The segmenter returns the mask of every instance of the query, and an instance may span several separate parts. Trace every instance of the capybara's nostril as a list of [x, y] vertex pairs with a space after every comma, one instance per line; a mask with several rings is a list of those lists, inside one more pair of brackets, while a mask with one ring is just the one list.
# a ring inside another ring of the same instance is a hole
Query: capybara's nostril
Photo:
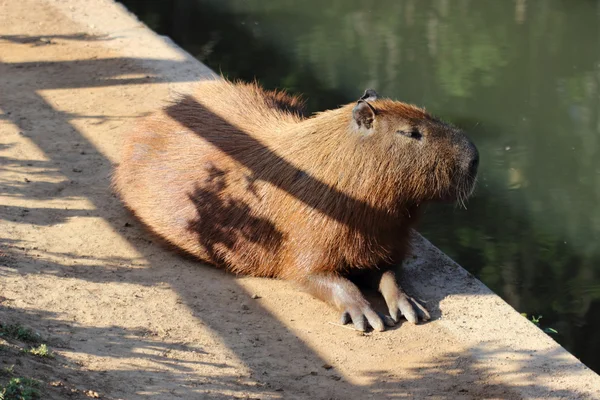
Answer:
[[476, 176], [479, 164], [479, 153], [475, 145], [471, 141], [467, 139], [466, 145], [463, 149], [463, 167], [468, 168], [468, 173], [472, 176]]
[[477, 154], [471, 161], [469, 167], [469, 172], [472, 174], [470, 175], [474, 175], [477, 173], [479, 162], [479, 157]]

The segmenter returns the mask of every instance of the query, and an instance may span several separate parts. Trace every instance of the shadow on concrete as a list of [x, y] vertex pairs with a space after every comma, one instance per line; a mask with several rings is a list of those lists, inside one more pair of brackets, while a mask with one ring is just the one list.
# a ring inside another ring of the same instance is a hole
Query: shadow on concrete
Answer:
[[0, 40], [3, 40], [21, 44], [29, 44], [33, 46], [53, 45], [53, 40], [89, 41], [108, 41], [118, 39], [114, 36], [100, 35], [91, 35], [82, 31], [82, 33], [66, 35], [53, 35], [55, 34], [47, 35], [0, 35]]
[[[362, 386], [356, 386], [342, 379], [335, 369], [329, 370], [322, 368], [322, 360], [313, 354], [301, 353], [293, 360], [277, 359], [278, 349], [304, 350], [301, 342], [283, 329], [281, 337], [251, 338], [257, 331], [240, 336], [239, 325], [250, 326], [247, 320], [236, 321], [238, 328], [232, 334], [240, 344], [229, 347], [237, 355], [249, 360], [253, 355], [268, 352], [274, 355], [271, 362], [259, 365], [247, 364], [251, 369], [250, 376], [236, 376], [234, 365], [221, 361], [205, 361], [211, 354], [211, 348], [172, 340], [144, 327], [137, 329], [126, 329], [116, 326], [95, 327], [83, 326], [54, 313], [41, 310], [29, 311], [0, 306], [0, 324], [8, 321], [33, 328], [50, 347], [66, 353], [74, 351], [99, 357], [123, 359], [122, 368], [108, 370], [81, 370], [79, 366], [60, 354], [53, 359], [43, 360], [0, 346], [1, 368], [15, 365], [13, 376], [23, 374], [48, 382], [61, 381], [62, 385], [47, 388], [48, 399], [62, 398], [68, 393], [69, 398], [85, 399], [85, 390], [97, 391], [106, 399], [121, 398], [134, 392], [144, 398], [157, 399], [168, 397], [219, 399], [244, 398], [261, 398], [265, 393], [276, 398], [343, 399], [362, 399], [370, 396], [451, 399], [477, 399], [488, 398], [519, 399], [524, 397], [514, 392], [515, 388], [503, 383], [490, 383], [490, 378], [495, 374], [478, 363], [477, 359], [500, 355], [504, 350], [485, 347], [442, 353], [431, 359], [425, 357], [418, 367], [412, 367], [404, 377], [391, 376], [387, 370], [372, 370], [364, 377], [373, 383]], [[518, 368], [513, 372], [519, 377], [521, 393], [533, 393], [554, 398], [581, 398], [580, 394], [567, 390], [552, 390], [535, 382], [540, 370], [530, 367], [530, 354], [523, 352]], [[574, 365], [566, 363], [558, 350], [543, 354], [552, 369], [570, 370]], [[219, 376], [199, 375], [193, 368], [199, 363]], [[268, 315], [263, 313], [255, 322], [271, 325]], [[292, 372], [284, 364], [291, 361], [302, 364]], [[25, 348], [29, 344], [9, 338], [10, 344]], [[143, 369], [128, 365], [127, 358], [145, 365]], [[198, 316], [212, 328], [218, 325], [203, 315]], [[241, 343], [251, 341], [253, 345], [250, 349]], [[307, 385], [315, 390], [303, 390]]]

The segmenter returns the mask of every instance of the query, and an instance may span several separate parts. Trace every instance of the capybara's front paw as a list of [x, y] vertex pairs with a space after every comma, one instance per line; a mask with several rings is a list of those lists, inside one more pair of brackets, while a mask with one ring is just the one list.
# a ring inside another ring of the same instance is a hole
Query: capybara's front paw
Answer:
[[385, 300], [391, 317], [395, 322], [399, 322], [399, 315], [403, 315], [408, 321], [416, 324], [420, 320], [426, 321], [430, 319], [430, 315], [426, 308], [413, 298], [409, 296], [407, 296], [397, 283], [395, 275], [392, 271], [387, 271], [382, 275], [379, 287], [379, 289]]
[[302, 283], [312, 294], [322, 299], [332, 305], [339, 310], [343, 311], [341, 319], [341, 324], [353, 323], [356, 330], [365, 332], [369, 326], [378, 331], [383, 331], [385, 328], [385, 324], [394, 326], [390, 318], [383, 318], [374, 311], [357, 286], [346, 278], [333, 274], [315, 274], [303, 277]]

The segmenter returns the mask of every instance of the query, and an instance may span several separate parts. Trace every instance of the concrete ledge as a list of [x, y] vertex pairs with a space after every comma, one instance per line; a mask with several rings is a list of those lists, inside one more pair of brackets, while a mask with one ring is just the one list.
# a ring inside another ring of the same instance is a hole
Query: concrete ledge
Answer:
[[[93, 387], [105, 398], [303, 398], [307, 399], [393, 397], [420, 398], [600, 398], [600, 378], [477, 280], [418, 234], [413, 237], [416, 257], [405, 265], [404, 279], [412, 294], [426, 301], [436, 320], [422, 326], [403, 325], [385, 333], [361, 335], [328, 322], [338, 320], [335, 312], [285, 282], [251, 278], [236, 278], [177, 256], [148, 242], [148, 236], [110, 193], [108, 177], [113, 163], [118, 162], [119, 146], [132, 120], [158, 107], [174, 91], [185, 92], [193, 81], [214, 78], [215, 74], [169, 40], [154, 33], [112, 0], [0, 0], [0, 155], [3, 161], [0, 178], [5, 188], [0, 190], [0, 246], [4, 255], [0, 260], [0, 321], [14, 321], [32, 326], [44, 335], [69, 344], [57, 349], [62, 361], [38, 379], [61, 379], [83, 387]], [[257, 292], [261, 299], [250, 299]]]

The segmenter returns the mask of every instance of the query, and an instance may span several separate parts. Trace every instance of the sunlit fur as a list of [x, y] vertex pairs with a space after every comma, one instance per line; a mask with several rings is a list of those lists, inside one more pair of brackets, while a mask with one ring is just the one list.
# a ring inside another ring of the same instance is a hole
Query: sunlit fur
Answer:
[[[220, 80], [200, 83], [193, 94], [181, 98], [140, 122], [126, 139], [121, 161], [114, 174], [114, 186], [127, 206], [154, 232], [181, 249], [203, 260], [242, 274], [300, 279], [309, 272], [346, 272], [355, 268], [373, 268], [381, 264], [400, 261], [406, 255], [409, 232], [426, 202], [438, 200], [463, 201], [472, 191], [476, 173], [464, 167], [476, 151], [460, 131], [436, 119], [417, 107], [386, 99], [370, 101], [377, 113], [372, 130], [358, 127], [352, 116], [353, 103], [306, 118], [302, 117], [300, 100], [283, 94], [265, 91], [254, 84], [231, 83]], [[397, 132], [417, 128], [423, 136], [419, 141]]]

